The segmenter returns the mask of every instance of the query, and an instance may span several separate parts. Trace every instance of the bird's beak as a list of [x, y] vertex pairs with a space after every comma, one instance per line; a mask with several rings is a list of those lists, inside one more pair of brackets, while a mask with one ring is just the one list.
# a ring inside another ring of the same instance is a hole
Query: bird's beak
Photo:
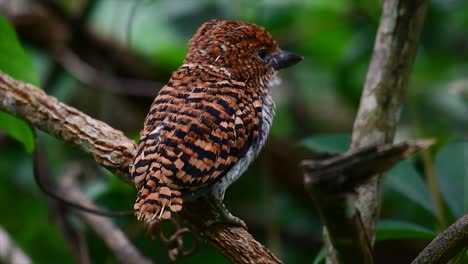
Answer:
[[269, 64], [276, 70], [282, 69], [296, 64], [305, 58], [301, 55], [286, 51], [282, 51], [276, 55], [272, 56], [269, 60]]

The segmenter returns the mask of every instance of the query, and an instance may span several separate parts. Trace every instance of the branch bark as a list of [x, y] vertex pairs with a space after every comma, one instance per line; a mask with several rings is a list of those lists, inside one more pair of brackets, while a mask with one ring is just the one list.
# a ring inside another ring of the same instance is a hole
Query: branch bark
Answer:
[[129, 170], [128, 166], [132, 160], [135, 152], [135, 142], [129, 139], [121, 132], [100, 121], [94, 119], [88, 116], [76, 109], [58, 101], [55, 97], [48, 96], [44, 91], [32, 85], [19, 81], [15, 80], [3, 72], [0, 72], [0, 108], [19, 117], [24, 119], [34, 126], [66, 142], [78, 147], [87, 153], [91, 154], [97, 163], [105, 167], [117, 175], [127, 183], [132, 184], [128, 174]]
[[0, 263], [14, 263], [31, 264], [33, 263], [29, 256], [27, 256], [19, 246], [14, 242], [6, 231], [0, 226]]
[[212, 207], [211, 203], [204, 201], [205, 197], [201, 197], [194, 201], [184, 202], [184, 208], [180, 215], [186, 220], [190, 219], [188, 224], [191, 230], [196, 234], [201, 234], [207, 241], [213, 245], [225, 256], [234, 263], [248, 263], [252, 264], [261, 263], [270, 264], [283, 263], [275, 255], [260, 243], [253, 238], [253, 237], [246, 229], [239, 227], [220, 225], [214, 225], [205, 230], [200, 228], [206, 223], [216, 218], [216, 209]]
[[442, 264], [447, 263], [451, 259], [459, 252], [468, 245], [468, 213], [460, 218], [434, 239], [417, 257], [411, 264]]
[[[350, 153], [365, 146], [378, 145], [392, 142], [399, 119], [403, 101], [404, 92], [407, 86], [410, 73], [415, 57], [419, 39], [422, 29], [426, 11], [429, 0], [385, 0], [374, 46], [372, 57], [368, 71], [359, 109], [354, 124]], [[339, 230], [339, 234], [345, 234], [340, 240], [348, 239], [348, 243], [340, 245], [341, 250], [352, 250], [351, 240], [359, 233], [359, 239], [366, 238], [369, 243], [361, 243], [360, 251], [363, 257], [368, 256], [367, 244], [371, 251], [375, 238], [375, 227], [379, 212], [380, 199], [382, 191], [382, 175], [376, 175], [367, 178], [364, 183], [356, 188], [357, 195], [340, 196], [333, 208], [335, 216], [345, 216], [352, 211], [354, 216], [349, 225], [345, 224], [338, 226], [332, 224], [337, 221], [325, 222], [325, 225], [332, 223], [331, 226], [325, 226], [324, 234], [327, 252], [327, 263], [353, 263], [352, 259], [339, 259], [340, 250], [331, 238], [327, 237], [330, 230]]]
[[400, 160], [405, 158], [412, 154], [433, 144], [433, 140], [421, 140], [411, 143], [403, 143], [396, 145], [383, 145], [368, 147], [322, 160], [303, 161], [305, 172], [304, 182], [319, 212], [321, 220], [326, 227], [324, 234], [328, 245], [334, 247], [328, 261], [332, 263], [343, 263], [370, 264], [374, 263], [370, 241], [366, 234], [359, 212], [354, 205], [356, 197], [355, 187], [367, 180], [375, 174], [384, 172]]
[[[429, 0], [385, 0], [383, 10], [377, 34], [372, 57], [368, 71], [362, 97], [353, 130], [351, 151], [365, 146], [392, 142], [399, 119], [403, 102], [404, 92], [408, 84], [409, 75], [413, 64]], [[382, 192], [382, 178], [379, 174], [357, 189], [358, 197], [355, 205], [360, 212], [367, 235], [371, 240], [373, 245], [376, 222], [379, 212], [380, 197]]]
[[[93, 156], [96, 162], [105, 167], [120, 177], [124, 181], [134, 186], [129, 177], [129, 166], [135, 152], [135, 142], [125, 137], [123, 133], [114, 129], [102, 122], [94, 119], [46, 94], [35, 86], [14, 79], [0, 71], [0, 108], [27, 121], [32, 125], [64, 141], [77, 147]], [[210, 207], [202, 200], [198, 200], [184, 207], [182, 216], [194, 232], [201, 233], [210, 243], [221, 251], [233, 263], [259, 263], [259, 259], [263, 263], [282, 263], [271, 252], [257, 241], [243, 228], [227, 226], [214, 226], [204, 230], [198, 229], [204, 221], [215, 215]]]

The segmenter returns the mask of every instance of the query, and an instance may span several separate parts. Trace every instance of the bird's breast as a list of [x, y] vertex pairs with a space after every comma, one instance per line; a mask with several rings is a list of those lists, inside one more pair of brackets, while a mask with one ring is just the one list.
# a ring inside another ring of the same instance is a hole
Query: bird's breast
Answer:
[[257, 156], [260, 152], [264, 145], [267, 139], [272, 123], [275, 111], [275, 105], [273, 100], [270, 94], [268, 93], [263, 100], [262, 111], [262, 118], [260, 122], [258, 138], [247, 151], [246, 155], [237, 162], [216, 185], [214, 185], [212, 189], [214, 194], [222, 200], [224, 197], [225, 190], [242, 175]]

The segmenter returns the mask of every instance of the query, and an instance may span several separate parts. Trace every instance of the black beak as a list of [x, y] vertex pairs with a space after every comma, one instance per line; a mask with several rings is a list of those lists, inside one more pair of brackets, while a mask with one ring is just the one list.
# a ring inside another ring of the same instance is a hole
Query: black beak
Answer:
[[269, 64], [276, 70], [282, 69], [296, 64], [302, 60], [303, 60], [303, 56], [290, 52], [286, 51], [282, 51], [278, 54], [273, 56], [269, 59]]

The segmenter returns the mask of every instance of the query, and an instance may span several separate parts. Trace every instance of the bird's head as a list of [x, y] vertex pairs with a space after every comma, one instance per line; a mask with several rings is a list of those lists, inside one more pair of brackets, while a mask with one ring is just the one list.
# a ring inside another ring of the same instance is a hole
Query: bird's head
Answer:
[[194, 63], [226, 68], [231, 74], [231, 77], [237, 81], [254, 82], [267, 82], [275, 76], [277, 70], [296, 64], [304, 58], [291, 52], [281, 50], [271, 36], [264, 28], [248, 23], [240, 21], [224, 20], [212, 20], [205, 23], [200, 27], [192, 38], [189, 43], [189, 52], [184, 63]]

